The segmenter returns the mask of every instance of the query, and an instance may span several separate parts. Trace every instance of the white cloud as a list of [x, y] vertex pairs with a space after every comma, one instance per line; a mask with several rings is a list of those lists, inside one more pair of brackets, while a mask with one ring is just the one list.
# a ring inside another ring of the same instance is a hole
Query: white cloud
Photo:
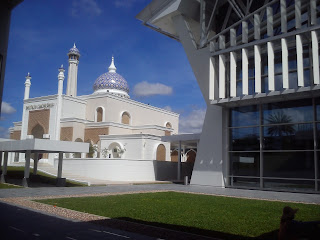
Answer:
[[115, 7], [122, 8], [130, 8], [135, 4], [138, 2], [142, 2], [145, 0], [114, 0], [114, 3]]
[[72, 16], [76, 17], [80, 15], [81, 14], [83, 14], [91, 16], [99, 16], [102, 12], [102, 11], [98, 5], [95, 0], [73, 0], [72, 5], [72, 10], [71, 12]]
[[1, 109], [1, 113], [6, 114], [11, 114], [17, 111], [16, 110], [16, 109], [12, 107], [9, 103], [5, 102], [2, 102]]
[[173, 93], [172, 87], [170, 87], [160, 83], [149, 83], [145, 81], [139, 83], [134, 86], [133, 93], [137, 96], [143, 96], [162, 95], [169, 95]]
[[0, 138], [9, 138], [10, 136], [9, 129], [7, 129], [3, 127], [0, 126]]
[[202, 128], [205, 116], [206, 111], [205, 107], [204, 109], [195, 109], [191, 111], [188, 115], [184, 116], [180, 116], [179, 125], [179, 133], [198, 133], [202, 131]]

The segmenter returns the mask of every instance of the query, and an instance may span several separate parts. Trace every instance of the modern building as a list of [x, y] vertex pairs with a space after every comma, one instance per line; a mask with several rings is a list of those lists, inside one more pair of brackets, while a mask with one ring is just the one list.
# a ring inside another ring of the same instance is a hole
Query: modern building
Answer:
[[[69, 62], [66, 94], [63, 95], [64, 67], [59, 68], [58, 81], [58, 93], [54, 95], [29, 98], [32, 77], [29, 72], [26, 77], [22, 121], [14, 123], [14, 127], [10, 129], [11, 139], [20, 140], [36, 138], [42, 138], [55, 140], [90, 143], [90, 150], [88, 154], [84, 153], [65, 154], [64, 159], [64, 170], [71, 171], [75, 174], [104, 180], [119, 181], [153, 181], [159, 179], [156, 175], [171, 164], [170, 142], [162, 141], [161, 137], [178, 133], [179, 114], [130, 99], [128, 82], [117, 72], [113, 57], [108, 71], [97, 78], [94, 83], [92, 95], [77, 96], [77, 77], [80, 53], [75, 44], [68, 52]], [[43, 153], [40, 161], [57, 167], [57, 155]], [[24, 155], [17, 153], [12, 156], [8, 163], [24, 161]], [[176, 179], [176, 171], [171, 171], [173, 175], [162, 174], [162, 180], [166, 178]], [[168, 164], [161, 164], [156, 161], [168, 162]]]
[[320, 192], [320, 93], [319, 60], [320, 2], [315, 0], [266, 0], [262, 1], [244, 0], [154, 0], [136, 16], [144, 25], [181, 43], [185, 51], [207, 105], [207, 110], [192, 176], [191, 184], [259, 189], [274, 189], [294, 191]]

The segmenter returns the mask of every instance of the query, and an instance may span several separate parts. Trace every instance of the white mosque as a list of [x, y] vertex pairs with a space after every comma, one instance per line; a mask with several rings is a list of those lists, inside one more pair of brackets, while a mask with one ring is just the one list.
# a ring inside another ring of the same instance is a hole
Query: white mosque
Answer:
[[[65, 141], [90, 142], [90, 152], [79, 154], [65, 154], [63, 170], [71, 171], [80, 175], [104, 180], [119, 181], [155, 181], [159, 172], [159, 165], [163, 166], [161, 172], [166, 172], [171, 165], [170, 148], [170, 143], [162, 141], [160, 137], [178, 133], [179, 114], [130, 99], [128, 83], [121, 75], [117, 73], [113, 57], [108, 71], [97, 78], [93, 86], [93, 93], [89, 95], [77, 96], [77, 77], [80, 53], [75, 44], [68, 52], [69, 62], [66, 94], [63, 94], [63, 82], [65, 78], [63, 65], [59, 68], [58, 81], [58, 94], [46, 96], [29, 98], [31, 82], [31, 74], [26, 75], [22, 122], [14, 122], [14, 126], [10, 130], [10, 139], [19, 140], [34, 138], [40, 138]], [[57, 155], [44, 153], [39, 156], [40, 161], [56, 167], [57, 163]], [[24, 154], [17, 154], [11, 156], [10, 162], [24, 161]]]

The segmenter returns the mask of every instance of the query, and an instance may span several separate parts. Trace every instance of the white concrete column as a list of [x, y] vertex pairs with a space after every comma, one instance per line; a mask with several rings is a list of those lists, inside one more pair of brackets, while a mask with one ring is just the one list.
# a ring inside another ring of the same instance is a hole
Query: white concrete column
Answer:
[[[225, 88], [226, 84], [226, 72], [225, 74], [226, 68], [225, 61], [225, 57], [222, 53], [220, 56], [219, 54], [219, 98], [223, 98], [222, 99], [226, 97], [225, 91], [227, 90]], [[219, 35], [219, 48], [221, 49], [225, 49], [225, 36], [221, 35], [220, 37]]]
[[274, 49], [272, 41], [267, 43], [268, 59], [268, 87], [269, 91], [275, 91], [275, 81], [274, 64]]
[[313, 68], [313, 72], [314, 84], [320, 84], [319, 73], [319, 52], [318, 37], [316, 31], [311, 31], [312, 50], [312, 52]]
[[29, 149], [27, 152], [26, 150], [25, 157], [25, 162], [24, 177], [22, 181], [22, 185], [25, 187], [28, 187], [28, 183], [30, 172], [30, 160], [31, 152]]
[[296, 29], [300, 29], [301, 27], [301, 0], [295, 0], [295, 19]]
[[177, 173], [177, 180], [181, 180], [181, 141], [179, 141], [178, 154], [178, 158]]
[[[243, 95], [247, 95], [249, 94], [249, 90], [248, 75], [249, 75], [248, 70], [248, 49], [242, 48], [242, 91]], [[244, 21], [243, 23], [242, 21], [242, 43], [248, 43], [248, 23]]]
[[254, 51], [255, 69], [255, 91], [256, 93], [260, 93], [262, 92], [261, 79], [261, 49], [259, 45], [255, 45], [254, 47]]
[[39, 158], [39, 153], [34, 153], [34, 162], [33, 175], [37, 175], [37, 171]]
[[304, 87], [304, 74], [303, 57], [303, 47], [302, 38], [300, 34], [296, 35], [296, 45], [297, 63], [297, 68], [298, 86], [300, 87]]
[[310, 0], [310, 9], [311, 15], [310, 13], [311, 17], [311, 25], [316, 25], [317, 23], [317, 5], [316, 0]]
[[281, 31], [282, 33], [286, 33], [287, 31], [287, 16], [286, 7], [287, 9], [286, 4], [286, 0], [280, 0], [280, 5], [281, 21]]
[[249, 82], [248, 78], [249, 74], [248, 69], [248, 49], [243, 48], [242, 51], [242, 89], [243, 95], [248, 95], [249, 93]]
[[57, 178], [62, 178], [62, 169], [63, 157], [63, 153], [61, 152], [59, 152], [59, 156], [58, 167], [58, 171]]
[[[81, 158], [86, 158], [86, 153], [81, 153]], [[100, 153], [100, 159], [101, 157], [102, 153], [101, 155]]]
[[[237, 57], [235, 52], [230, 52], [230, 97], [236, 97], [236, 93], [237, 85], [236, 86], [237, 77], [236, 72], [237, 74]], [[236, 31], [233, 27], [231, 30], [230, 28], [230, 45], [232, 46], [236, 46]]]
[[30, 91], [31, 82], [30, 79], [31, 81], [31, 76], [29, 72], [28, 72], [27, 76], [24, 78], [26, 78], [25, 85], [24, 100], [29, 99]]
[[7, 168], [8, 156], [8, 152], [4, 152], [3, 166], [2, 171], [1, 178], [0, 182], [3, 183], [7, 182], [5, 181], [5, 177], [7, 174]]
[[216, 78], [217, 78], [216, 68], [215, 64], [216, 62], [214, 57], [210, 57], [209, 70], [209, 99], [211, 100], [215, 100], [219, 98], [218, 93], [218, 82]]
[[286, 39], [282, 38], [281, 40], [282, 58], [282, 70], [283, 84], [283, 88], [288, 89], [290, 88], [289, 83], [289, 74], [288, 57], [288, 48]]

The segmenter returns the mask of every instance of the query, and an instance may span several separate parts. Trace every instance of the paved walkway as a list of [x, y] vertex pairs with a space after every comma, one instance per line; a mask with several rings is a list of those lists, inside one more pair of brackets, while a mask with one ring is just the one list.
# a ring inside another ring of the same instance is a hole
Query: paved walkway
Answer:
[[164, 191], [164, 190], [196, 193], [205, 194], [210, 194], [224, 196], [258, 199], [262, 199], [276, 201], [301, 202], [302, 203], [320, 204], [320, 194], [291, 193], [287, 192], [264, 191], [254, 190], [236, 189], [206, 186], [188, 186], [173, 184], [149, 184], [147, 185], [115, 185], [91, 187], [57, 187], [35, 188], [4, 189], [0, 189], [0, 198], [19, 197], [55, 196], [81, 195], [84, 194], [88, 195], [93, 194], [134, 192], [143, 191]]

